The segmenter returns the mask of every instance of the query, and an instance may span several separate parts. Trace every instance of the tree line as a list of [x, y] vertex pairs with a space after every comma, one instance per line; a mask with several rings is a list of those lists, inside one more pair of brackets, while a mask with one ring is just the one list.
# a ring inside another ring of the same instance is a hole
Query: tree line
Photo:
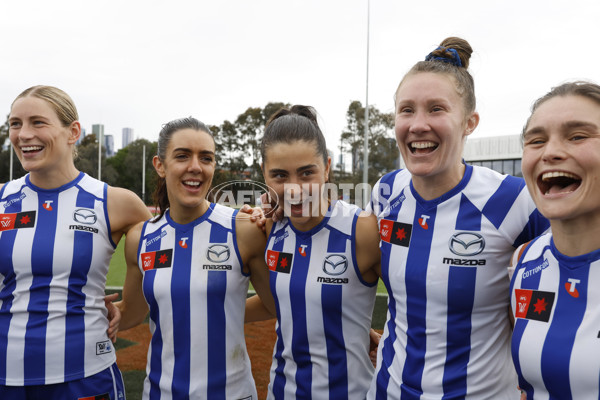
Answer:
[[[216, 142], [217, 166], [213, 180], [213, 186], [233, 180], [251, 180], [264, 182], [260, 166], [260, 147], [265, 125], [271, 115], [283, 106], [289, 105], [281, 102], [270, 102], [263, 107], [250, 107], [233, 121], [226, 120], [222, 124], [209, 126]], [[151, 161], [157, 150], [157, 142], [139, 139], [119, 150], [113, 157], [106, 158], [103, 150], [101, 157], [101, 168], [102, 180], [112, 186], [123, 187], [131, 190], [137, 194], [148, 204], [152, 204], [152, 197], [156, 184], [156, 175]], [[349, 183], [356, 184], [362, 182], [365, 107], [358, 101], [351, 101], [346, 114], [346, 125], [340, 135], [339, 150], [350, 161], [342, 164], [337, 160], [332, 159], [334, 183]], [[393, 133], [394, 121], [394, 113], [383, 113], [373, 106], [369, 106], [369, 181], [371, 185], [382, 175], [398, 168], [399, 155]], [[77, 147], [77, 157], [74, 162], [78, 169], [94, 177], [98, 177], [98, 143], [94, 134], [87, 134]], [[0, 126], [0, 183], [9, 181], [10, 161], [10, 147], [8, 137], [8, 118], [4, 125]], [[26, 172], [22, 168], [16, 156], [13, 155], [13, 178], [22, 177]], [[142, 190], [142, 175], [144, 146], [145, 148], [145, 190]]]

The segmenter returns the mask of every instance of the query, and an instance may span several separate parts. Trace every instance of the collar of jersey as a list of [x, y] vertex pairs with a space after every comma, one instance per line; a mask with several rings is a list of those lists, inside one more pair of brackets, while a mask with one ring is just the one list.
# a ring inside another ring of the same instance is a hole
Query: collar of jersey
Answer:
[[330, 219], [331, 215], [333, 209], [337, 203], [337, 201], [330, 204], [326, 213], [322, 220], [316, 226], [311, 229], [307, 231], [301, 231], [295, 228], [290, 218], [287, 218], [287, 221], [291, 228], [297, 236], [304, 236], [304, 237], [313, 235], [324, 227]]
[[551, 251], [554, 257], [559, 261], [559, 265], [568, 269], [573, 270], [577, 269], [581, 267], [585, 267], [594, 262], [600, 259], [600, 248], [588, 253], [572, 257], [563, 254], [556, 248], [553, 237], [552, 237], [550, 241], [550, 245]]
[[168, 223], [172, 226], [178, 230], [187, 231], [193, 229], [197, 225], [207, 220], [210, 215], [215, 207], [215, 203], [209, 203], [209, 206], [207, 210], [203, 215], [196, 219], [186, 224], [180, 224], [171, 219], [170, 214], [170, 209], [167, 209], [165, 213], [165, 217]]
[[[472, 165], [465, 164], [465, 171], [463, 176], [460, 182], [453, 188], [447, 192], [437, 198], [430, 200], [426, 200], [422, 198], [414, 188], [412, 178], [410, 184], [410, 189], [413, 196], [417, 202], [421, 207], [425, 209], [429, 209], [433, 208], [459, 193], [465, 188], [469, 181], [471, 177], [473, 169]], [[464, 165], [464, 159], [463, 162]]]
[[44, 192], [48, 193], [55, 192], [60, 192], [78, 184], [84, 177], [85, 173], [80, 171], [78, 176], [73, 180], [59, 187], [50, 189], [46, 189], [40, 188], [33, 184], [30, 180], [30, 174], [27, 174], [25, 178], [27, 186], [37, 192]]

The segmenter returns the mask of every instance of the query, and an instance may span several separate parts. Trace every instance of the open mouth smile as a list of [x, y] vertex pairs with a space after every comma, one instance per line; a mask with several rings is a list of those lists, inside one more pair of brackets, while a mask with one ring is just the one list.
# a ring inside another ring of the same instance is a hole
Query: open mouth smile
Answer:
[[580, 177], [572, 173], [563, 171], [551, 171], [542, 173], [538, 178], [538, 186], [542, 194], [546, 195], [565, 194], [571, 193], [578, 189], [581, 184], [582, 180]]

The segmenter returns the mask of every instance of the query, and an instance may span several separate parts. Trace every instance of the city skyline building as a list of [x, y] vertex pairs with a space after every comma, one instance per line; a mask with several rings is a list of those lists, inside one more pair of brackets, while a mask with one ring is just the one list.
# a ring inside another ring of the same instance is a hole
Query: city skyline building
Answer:
[[126, 128], [122, 128], [122, 148], [124, 148], [134, 141], [134, 129], [132, 128], [124, 127]]

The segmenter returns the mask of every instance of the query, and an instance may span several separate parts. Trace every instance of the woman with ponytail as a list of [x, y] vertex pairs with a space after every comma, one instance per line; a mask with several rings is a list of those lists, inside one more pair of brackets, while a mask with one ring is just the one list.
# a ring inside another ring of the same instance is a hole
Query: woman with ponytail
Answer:
[[127, 272], [122, 301], [117, 303], [122, 315], [120, 329], [125, 330], [142, 322], [149, 310], [152, 337], [148, 354], [147, 371], [143, 395], [144, 399], [170, 398], [175, 399], [237, 399], [256, 398], [256, 390], [245, 345], [244, 328], [244, 308], [250, 280], [269, 310], [274, 312], [268, 286], [268, 273], [264, 259], [265, 238], [261, 231], [249, 218], [233, 209], [209, 202], [207, 198], [216, 165], [215, 143], [209, 129], [202, 122], [190, 117], [169, 122], [161, 130], [158, 141], [158, 153], [154, 158], [154, 166], [159, 177], [156, 199], [160, 212], [155, 219], [136, 225], [126, 239]]
[[379, 220], [382, 278], [389, 293], [388, 317], [377, 355], [378, 364], [367, 399], [484, 399], [505, 400], [517, 398], [515, 373], [510, 358], [509, 283], [506, 268], [514, 248], [547, 230], [548, 222], [536, 210], [522, 179], [497, 173], [489, 169], [464, 164], [462, 154], [465, 140], [478, 126], [473, 78], [468, 71], [472, 49], [468, 41], [450, 36], [405, 75], [395, 92], [395, 130], [397, 143], [407, 168], [384, 175], [374, 187], [370, 207]]

